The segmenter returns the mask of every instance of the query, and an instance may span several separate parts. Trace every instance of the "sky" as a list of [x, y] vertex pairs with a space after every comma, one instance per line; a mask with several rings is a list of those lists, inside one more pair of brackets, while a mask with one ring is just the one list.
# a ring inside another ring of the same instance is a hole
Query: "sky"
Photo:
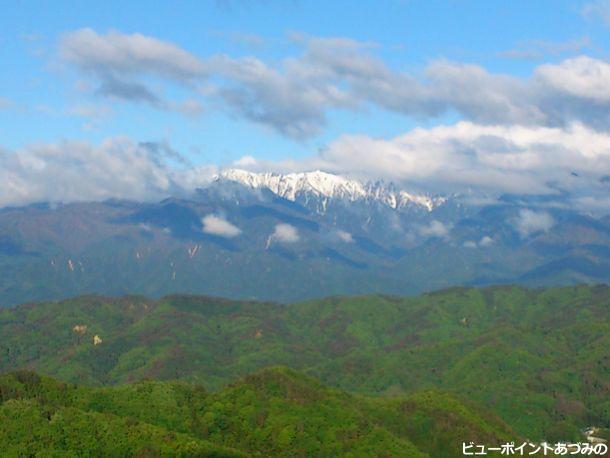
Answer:
[[98, 200], [107, 198], [156, 199], [201, 186], [221, 167], [280, 172], [321, 170], [369, 179], [385, 178], [440, 194], [469, 188], [490, 193], [573, 195], [572, 204], [588, 208], [610, 208], [610, 1], [387, 0], [383, 1], [215, 0], [195, 2], [4, 1], [0, 22], [0, 158], [0, 206], [46, 201]]

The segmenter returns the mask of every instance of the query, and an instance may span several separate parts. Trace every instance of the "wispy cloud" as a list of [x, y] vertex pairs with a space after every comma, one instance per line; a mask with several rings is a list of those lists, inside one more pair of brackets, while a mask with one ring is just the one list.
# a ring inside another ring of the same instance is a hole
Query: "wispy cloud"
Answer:
[[126, 34], [116, 31], [111, 31], [104, 35], [99, 34], [91, 29], [80, 29], [63, 36], [60, 45], [60, 52], [62, 57], [87, 71], [95, 74], [102, 79], [109, 75], [134, 75], [145, 73], [185, 80], [206, 75], [205, 65], [200, 59], [176, 45], [162, 40], [140, 34]]
[[610, 1], [606, 0], [598, 0], [585, 3], [581, 10], [581, 14], [585, 17], [589, 19], [596, 19], [600, 20], [607, 25], [610, 26]]
[[143, 84], [136, 82], [126, 81], [112, 77], [109, 77], [102, 81], [97, 91], [97, 93], [104, 96], [135, 102], [143, 102], [148, 103], [159, 108], [165, 108], [165, 102], [151, 90]]
[[12, 101], [9, 99], [5, 97], [1, 97], [0, 95], [0, 110], [5, 110], [10, 108], [14, 105]]
[[428, 224], [419, 226], [418, 231], [421, 236], [426, 237], [447, 238], [449, 235], [451, 227], [437, 220], [433, 220]]
[[482, 237], [479, 241], [468, 240], [463, 243], [464, 248], [469, 248], [471, 249], [488, 247], [494, 244], [495, 242], [493, 238], [487, 235]]
[[546, 232], [552, 228], [555, 224], [555, 220], [549, 213], [542, 211], [535, 211], [527, 209], [522, 209], [515, 221], [515, 226], [522, 237], [527, 237], [533, 234], [541, 232]]
[[544, 40], [527, 40], [519, 43], [514, 48], [504, 51], [498, 53], [499, 56], [512, 59], [537, 60], [541, 60], [545, 58], [577, 53], [582, 51], [591, 45], [591, 41], [588, 36], [577, 38], [561, 42], [557, 42]]
[[[227, 55], [197, 56], [172, 43], [139, 34], [124, 34], [116, 31], [100, 34], [90, 29], [82, 29], [65, 35], [60, 44], [60, 56], [97, 81], [97, 93], [124, 100], [147, 103], [160, 109], [170, 109], [174, 106], [148, 84], [151, 77], [170, 83], [178, 84], [204, 97], [213, 99], [233, 115], [271, 128], [287, 137], [302, 139], [317, 135], [326, 124], [328, 112], [332, 110], [358, 110], [368, 105], [419, 118], [432, 118], [456, 111], [463, 119], [485, 125], [518, 125], [560, 127], [579, 122], [601, 130], [610, 130], [610, 99], [607, 93], [610, 65], [604, 61], [581, 55], [556, 63], [537, 66], [529, 79], [491, 72], [480, 66], [442, 60], [434, 61], [424, 70], [424, 78], [393, 70], [374, 54], [375, 45], [344, 38], [321, 38], [291, 33], [290, 38], [302, 51], [273, 65], [251, 56], [236, 58]], [[576, 52], [588, 44], [587, 37], [567, 43], [532, 42], [530, 46], [547, 53]]]

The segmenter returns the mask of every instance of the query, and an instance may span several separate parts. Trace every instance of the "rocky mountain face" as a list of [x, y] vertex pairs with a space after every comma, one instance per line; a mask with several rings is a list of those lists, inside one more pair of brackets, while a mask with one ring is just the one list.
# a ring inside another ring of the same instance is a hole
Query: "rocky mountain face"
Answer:
[[44, 204], [0, 210], [0, 305], [10, 305], [36, 299], [53, 299], [85, 293], [119, 294], [140, 293], [155, 297], [175, 292], [207, 294], [240, 298], [290, 301], [329, 295], [375, 293], [408, 294], [450, 286], [507, 283], [546, 285], [610, 281], [610, 218], [592, 216], [555, 206], [505, 196], [492, 202], [456, 196], [430, 196], [384, 182], [366, 183], [322, 172], [298, 173], [285, 175], [228, 170], [218, 175], [210, 185], [184, 198], [170, 198], [157, 203], [114, 201], [54, 205]]

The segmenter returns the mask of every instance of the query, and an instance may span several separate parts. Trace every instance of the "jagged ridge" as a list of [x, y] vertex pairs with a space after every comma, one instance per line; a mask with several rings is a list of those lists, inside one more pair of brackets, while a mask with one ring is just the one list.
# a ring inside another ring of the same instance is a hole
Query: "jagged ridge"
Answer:
[[323, 208], [324, 210], [329, 199], [343, 199], [350, 202], [363, 201], [374, 201], [395, 209], [399, 209], [411, 206], [422, 207], [429, 211], [444, 203], [446, 199], [442, 197], [433, 197], [422, 194], [417, 194], [396, 188], [392, 183], [388, 184], [382, 181], [372, 182], [363, 182], [324, 172], [319, 170], [308, 172], [281, 174], [268, 172], [264, 173], [256, 173], [238, 169], [226, 169], [213, 178], [216, 183], [226, 181], [235, 182], [254, 189], [267, 189], [279, 196], [292, 201], [296, 201], [301, 197], [306, 200], [311, 197], [323, 199]]

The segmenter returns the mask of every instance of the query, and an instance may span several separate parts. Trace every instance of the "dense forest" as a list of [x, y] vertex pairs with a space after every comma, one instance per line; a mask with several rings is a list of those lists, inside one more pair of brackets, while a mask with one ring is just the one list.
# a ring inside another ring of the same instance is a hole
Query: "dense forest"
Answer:
[[[270, 366], [281, 365], [300, 371], [303, 375], [284, 370], [261, 373], [292, 380], [305, 389], [314, 377], [327, 385], [353, 394], [325, 391], [336, 396], [370, 396], [363, 405], [351, 400], [344, 405], [382, 406], [381, 411], [406, 399], [428, 400], [439, 407], [448, 407], [454, 398], [474, 404], [503, 420], [518, 436], [536, 440], [580, 440], [585, 426], [608, 427], [610, 420], [610, 291], [606, 286], [583, 286], [532, 290], [519, 287], [455, 288], [416, 297], [401, 298], [384, 296], [338, 297], [286, 305], [272, 303], [244, 302], [196, 296], [171, 296], [155, 301], [140, 297], [80, 297], [63, 301], [28, 304], [0, 311], [0, 371], [5, 372], [26, 369], [90, 388], [96, 393], [120, 393], [148, 386], [161, 390], [181, 384], [122, 385], [143, 380], [178, 380], [202, 386], [216, 401], [235, 392], [226, 387], [243, 377]], [[253, 403], [229, 402], [231, 407], [223, 407], [226, 421], [247, 421], [240, 411]], [[248, 451], [257, 449], [253, 442], [245, 446], [225, 437], [215, 443]], [[39, 408], [21, 400], [18, 411], [28, 415], [39, 415]], [[413, 434], [394, 438], [420, 444]], [[187, 427], [170, 427], [180, 433], [195, 434]], [[96, 410], [88, 407], [77, 415], [93, 415]], [[3, 406], [6, 413], [18, 405], [10, 402]], [[189, 413], [180, 421], [195, 421]], [[196, 416], [199, 423], [204, 421], [206, 413]], [[261, 374], [244, 380], [260, 380]], [[157, 434], [156, 429], [147, 430], [146, 434]], [[182, 436], [176, 436], [177, 448]]]
[[425, 391], [398, 398], [373, 398], [351, 395], [343, 391], [325, 387], [316, 380], [287, 368], [275, 367], [252, 374], [217, 392], [209, 393], [201, 386], [179, 382], [144, 381], [116, 387], [94, 388], [72, 385], [25, 371], [0, 376], [0, 447], [7, 456], [204, 456], [229, 457], [254, 456], [365, 456], [444, 457], [461, 456], [462, 441], [492, 444], [504, 443], [517, 436], [502, 421], [449, 394], [437, 391]]

